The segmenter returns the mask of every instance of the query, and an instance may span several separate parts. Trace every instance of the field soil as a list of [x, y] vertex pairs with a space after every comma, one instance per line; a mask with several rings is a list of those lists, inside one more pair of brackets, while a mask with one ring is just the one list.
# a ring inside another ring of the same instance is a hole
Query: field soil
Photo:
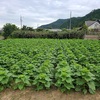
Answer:
[[28, 88], [24, 90], [21, 90], [23, 91], [17, 90], [7, 89], [1, 92], [0, 95], [0, 100], [100, 100], [100, 91], [98, 91], [94, 94], [93, 95], [91, 94], [87, 94], [85, 95], [79, 92], [64, 93], [63, 93], [56, 89], [46, 90], [40, 91], [36, 91], [32, 89]]

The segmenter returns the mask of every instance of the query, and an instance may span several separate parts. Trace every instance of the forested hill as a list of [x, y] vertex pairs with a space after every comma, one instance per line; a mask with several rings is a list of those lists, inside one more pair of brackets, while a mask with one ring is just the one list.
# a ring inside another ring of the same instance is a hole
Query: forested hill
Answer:
[[[83, 25], [86, 20], [96, 20], [100, 19], [100, 9], [96, 9], [98, 10], [94, 10], [92, 11], [88, 14], [82, 17], [75, 17], [71, 18], [72, 24], [72, 28], [79, 27]], [[54, 28], [69, 28], [70, 19], [58, 19], [58, 20], [52, 23], [45, 25], [40, 26], [39, 28], [45, 28], [43, 29]]]

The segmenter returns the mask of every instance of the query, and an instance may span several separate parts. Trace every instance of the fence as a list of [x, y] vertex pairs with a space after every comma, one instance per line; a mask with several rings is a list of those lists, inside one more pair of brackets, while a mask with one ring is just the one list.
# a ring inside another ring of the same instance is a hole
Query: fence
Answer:
[[89, 39], [96, 40], [100, 40], [100, 36], [98, 35], [86, 35], [85, 34], [84, 39]]

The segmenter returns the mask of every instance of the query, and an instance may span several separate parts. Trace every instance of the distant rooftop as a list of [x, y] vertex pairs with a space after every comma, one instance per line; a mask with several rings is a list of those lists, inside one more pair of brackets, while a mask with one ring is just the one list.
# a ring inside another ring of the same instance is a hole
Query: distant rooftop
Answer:
[[90, 26], [96, 22], [97, 21], [85, 21], [86, 26]]

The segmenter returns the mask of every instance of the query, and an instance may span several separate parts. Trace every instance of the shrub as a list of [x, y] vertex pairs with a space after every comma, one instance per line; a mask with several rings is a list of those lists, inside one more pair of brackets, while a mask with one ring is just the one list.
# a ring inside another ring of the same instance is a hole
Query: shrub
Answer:
[[12, 32], [18, 30], [17, 26], [13, 24], [7, 23], [7, 24], [3, 26], [3, 36], [6, 38], [11, 35]]
[[33, 31], [25, 31], [19, 30], [21, 31], [14, 31], [11, 35], [11, 37], [16, 38], [48, 38], [61, 39], [67, 38], [68, 39], [78, 38], [82, 39], [84, 36], [84, 31], [79, 31], [71, 30], [73, 31], [69, 30], [71, 31], [56, 32], [42, 31], [44, 32], [40, 31], [37, 32]]

